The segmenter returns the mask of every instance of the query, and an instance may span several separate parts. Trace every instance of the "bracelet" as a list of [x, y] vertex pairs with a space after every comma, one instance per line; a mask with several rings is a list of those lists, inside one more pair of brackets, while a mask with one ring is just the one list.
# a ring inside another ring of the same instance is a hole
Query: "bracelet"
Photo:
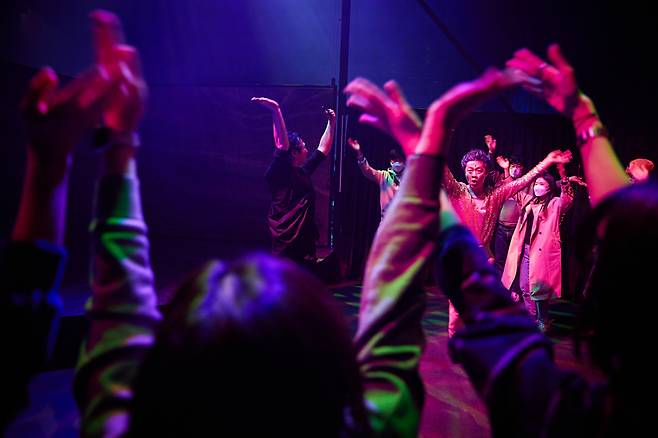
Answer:
[[366, 159], [365, 155], [361, 155], [363, 156], [357, 157], [357, 162], [361, 164], [365, 162], [366, 160]]
[[578, 147], [582, 147], [582, 146], [591, 140], [597, 137], [607, 137], [608, 133], [607, 130], [603, 124], [599, 122], [597, 122], [588, 127], [587, 129], [583, 130], [577, 134], [577, 141], [576, 143]]
[[103, 126], [96, 129], [93, 136], [93, 140], [92, 144], [95, 149], [104, 149], [107, 147], [121, 146], [126, 147], [138, 148], [141, 144], [140, 136], [137, 132], [131, 131], [123, 132], [114, 130], [107, 127]]

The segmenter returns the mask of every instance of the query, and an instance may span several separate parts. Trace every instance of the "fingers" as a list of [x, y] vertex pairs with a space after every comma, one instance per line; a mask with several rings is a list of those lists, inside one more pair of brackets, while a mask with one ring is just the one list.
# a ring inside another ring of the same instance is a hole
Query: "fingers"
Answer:
[[541, 67], [547, 65], [545, 61], [526, 48], [521, 49], [516, 51], [513, 57], [518, 60], [519, 63], [524, 63], [532, 69], [529, 73], [536, 77]]
[[21, 101], [21, 111], [27, 115], [31, 113], [45, 114], [48, 110], [50, 97], [58, 85], [58, 78], [55, 72], [49, 67], [44, 67], [33, 77], [27, 90]]
[[389, 101], [389, 97], [373, 83], [364, 78], [358, 78], [352, 80], [345, 88], [343, 92], [351, 96], [348, 99], [348, 106], [355, 106], [367, 112], [378, 113], [385, 108]]
[[381, 119], [368, 113], [363, 113], [359, 118], [359, 122], [365, 124], [370, 125], [378, 129], [387, 134], [391, 134], [390, 133], [386, 126]]
[[548, 49], [548, 57], [551, 62], [558, 70], [562, 72], [569, 71], [573, 70], [571, 65], [567, 62], [565, 58], [562, 54], [560, 47], [556, 44], [551, 44]]
[[120, 22], [116, 15], [104, 10], [95, 10], [90, 15], [92, 23], [92, 29], [94, 44], [96, 62], [101, 65], [108, 66], [115, 61], [115, 46], [124, 42], [123, 34]]
[[138, 51], [134, 47], [126, 45], [119, 45], [115, 47], [116, 57], [118, 62], [122, 79], [122, 85], [121, 90], [124, 95], [132, 99], [139, 99], [141, 104], [145, 100], [147, 92], [147, 87], [141, 72], [141, 64]]
[[397, 82], [393, 80], [390, 80], [385, 83], [383, 87], [389, 98], [398, 105], [402, 107], [410, 107], [402, 91]]

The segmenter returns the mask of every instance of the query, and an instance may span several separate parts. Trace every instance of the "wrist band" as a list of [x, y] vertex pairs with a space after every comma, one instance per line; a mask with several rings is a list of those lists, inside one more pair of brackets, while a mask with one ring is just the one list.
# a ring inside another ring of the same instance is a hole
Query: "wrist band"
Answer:
[[114, 130], [105, 126], [101, 126], [94, 131], [92, 145], [96, 149], [104, 149], [107, 147], [120, 146], [137, 148], [142, 144], [138, 133], [133, 131], [123, 132]]
[[596, 137], [607, 137], [608, 135], [607, 129], [605, 127], [601, 122], [596, 122], [587, 128], [581, 131], [577, 135], [577, 146], [580, 147]]

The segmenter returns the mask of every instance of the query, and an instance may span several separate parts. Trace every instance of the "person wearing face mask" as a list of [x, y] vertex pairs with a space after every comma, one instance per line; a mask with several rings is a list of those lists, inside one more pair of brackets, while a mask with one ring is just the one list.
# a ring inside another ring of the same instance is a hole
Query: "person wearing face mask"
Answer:
[[514, 197], [522, 211], [514, 230], [501, 280], [502, 284], [511, 291], [513, 297], [522, 297], [527, 310], [542, 331], [547, 331], [549, 327], [548, 310], [550, 297], [554, 296], [561, 297], [561, 278], [562, 274], [561, 257], [560, 224], [564, 215], [573, 204], [574, 191], [570, 183], [578, 177], [567, 178], [563, 163], [557, 164], [561, 178], [560, 182], [561, 192], [558, 197], [556, 182], [550, 174], [544, 173], [534, 180], [531, 194], [519, 193]]
[[[551, 152], [539, 163], [523, 176], [493, 188], [486, 185], [485, 181], [490, 164], [489, 155], [480, 149], [473, 149], [465, 154], [462, 158], [461, 163], [467, 183], [458, 182], [449, 169], [445, 167], [442, 183], [444, 189], [462, 223], [471, 231], [478, 240], [481, 246], [489, 252], [490, 260], [493, 264], [494, 259], [490, 251], [490, 244], [501, 208], [505, 201], [531, 184], [536, 177], [544, 173], [553, 164], [569, 162], [571, 158], [571, 152], [556, 150]], [[450, 302], [449, 311], [448, 334], [450, 338], [461, 325], [458, 313]]]
[[[492, 240], [492, 250], [494, 257], [494, 262], [496, 270], [500, 277], [504, 268], [511, 239], [520, 215], [521, 211], [514, 197], [510, 197], [502, 205]], [[499, 167], [503, 169], [503, 173], [499, 183], [501, 185], [519, 178], [523, 175], [524, 170], [524, 166], [517, 157], [513, 156], [508, 157], [499, 156], [496, 160]], [[530, 193], [530, 187], [526, 187], [523, 193]]]
[[405, 167], [405, 157], [395, 149], [391, 149], [389, 153], [389, 161], [390, 167], [385, 170], [378, 170], [371, 167], [361, 149], [360, 143], [350, 137], [347, 142], [356, 153], [358, 166], [365, 177], [378, 184], [380, 191], [380, 201], [381, 217], [383, 217], [387, 208], [398, 190]]

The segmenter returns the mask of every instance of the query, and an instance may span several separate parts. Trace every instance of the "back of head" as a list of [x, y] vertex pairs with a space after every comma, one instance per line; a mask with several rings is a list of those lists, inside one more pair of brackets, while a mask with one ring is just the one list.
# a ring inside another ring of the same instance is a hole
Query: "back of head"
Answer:
[[628, 168], [636, 167], [640, 167], [645, 169], [649, 171], [649, 172], [653, 171], [654, 167], [654, 164], [651, 160], [643, 158], [638, 158], [629, 162]]
[[172, 303], [157, 337], [156, 344], [144, 362], [136, 381], [134, 406], [132, 412], [131, 433], [136, 436], [223, 434], [230, 436], [336, 436], [342, 431], [358, 430], [365, 422], [359, 373], [351, 341], [342, 316], [321, 282], [292, 263], [261, 254], [248, 256], [229, 265], [211, 261], [183, 284]]
[[[638, 380], [647, 379], [647, 348], [652, 345], [657, 332], [655, 322], [658, 316], [658, 288], [654, 277], [658, 262], [658, 184], [654, 182], [624, 188], [605, 199], [593, 210], [586, 227], [587, 232], [596, 244], [596, 263], [585, 303], [581, 332], [586, 337], [590, 355], [596, 364], [611, 376], [612, 391], [623, 401], [623, 417], [637, 409], [628, 409], [632, 403], [644, 403], [641, 396], [636, 401], [632, 391], [643, 391], [643, 385], [637, 385]], [[628, 383], [634, 381], [635, 385]]]

